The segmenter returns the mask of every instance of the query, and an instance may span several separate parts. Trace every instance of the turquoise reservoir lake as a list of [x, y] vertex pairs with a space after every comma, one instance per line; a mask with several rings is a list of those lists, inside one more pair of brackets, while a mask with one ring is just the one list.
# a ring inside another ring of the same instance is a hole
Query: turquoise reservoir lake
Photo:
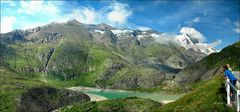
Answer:
[[137, 97], [143, 98], [147, 98], [151, 99], [155, 101], [161, 102], [162, 101], [174, 101], [182, 97], [185, 94], [168, 94], [164, 92], [153, 93], [141, 92], [129, 91], [121, 90], [105, 89], [92, 88], [82, 87], [74, 87], [70, 89], [83, 92], [87, 94], [93, 94], [95, 95], [104, 97], [108, 99], [112, 99], [123, 98], [136, 96]]

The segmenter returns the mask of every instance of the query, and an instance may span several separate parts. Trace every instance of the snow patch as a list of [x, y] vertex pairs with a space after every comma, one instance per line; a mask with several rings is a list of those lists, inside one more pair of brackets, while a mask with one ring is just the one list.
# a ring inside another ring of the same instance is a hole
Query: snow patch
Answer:
[[95, 30], [95, 32], [98, 32], [102, 34], [105, 32], [101, 30]]
[[132, 33], [134, 31], [130, 30], [110, 30], [114, 33], [112, 34], [116, 34], [127, 33]]
[[140, 40], [144, 38], [144, 35], [137, 35], [138, 40]]
[[156, 38], [160, 36], [159, 34], [153, 33], [149, 35], [153, 36], [152, 37]]

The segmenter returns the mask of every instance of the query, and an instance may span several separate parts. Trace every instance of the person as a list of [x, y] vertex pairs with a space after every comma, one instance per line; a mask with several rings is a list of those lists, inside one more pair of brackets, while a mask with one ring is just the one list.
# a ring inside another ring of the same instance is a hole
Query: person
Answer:
[[228, 70], [232, 71], [231, 67], [230, 69], [230, 64], [226, 64], [226, 65], [228, 68]]
[[[224, 67], [223, 65], [224, 77], [225, 77], [229, 79], [231, 84], [235, 87], [236, 85], [237, 79], [234, 75], [229, 69], [227, 65], [225, 65]], [[234, 92], [232, 91], [234, 91], [231, 87], [230, 92], [231, 96], [234, 97], [233, 94]], [[234, 98], [233, 97], [233, 99], [234, 99]]]

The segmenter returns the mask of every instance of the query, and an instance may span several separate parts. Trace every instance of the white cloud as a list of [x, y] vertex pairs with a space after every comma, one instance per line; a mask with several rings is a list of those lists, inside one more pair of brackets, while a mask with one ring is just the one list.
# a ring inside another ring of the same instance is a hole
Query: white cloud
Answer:
[[93, 8], [89, 7], [80, 7], [82, 8], [74, 9], [72, 12], [72, 13], [66, 15], [64, 18], [60, 19], [60, 21], [64, 21], [63, 22], [70, 19], [75, 19], [80, 22], [88, 24], [96, 24], [98, 20], [97, 20], [99, 16], [99, 13], [94, 10]]
[[135, 28], [142, 31], [151, 30], [151, 28], [143, 26], [138, 26]]
[[200, 17], [196, 17], [191, 20], [189, 20], [183, 23], [190, 25], [188, 26], [191, 26], [195, 23], [199, 23], [201, 18]]
[[236, 27], [240, 27], [240, 21], [234, 23]]
[[205, 43], [199, 43], [186, 46], [189, 48], [194, 48], [199, 49], [203, 51], [206, 49], [213, 48], [221, 44], [223, 42], [220, 40], [218, 40], [209, 44]]
[[1, 1], [1, 3], [5, 4], [3, 3], [8, 4], [13, 7], [17, 5], [16, 4], [14, 1]]
[[158, 42], [162, 44], [169, 44], [170, 43], [177, 44], [175, 40], [175, 35], [174, 34], [170, 34], [164, 33], [160, 35], [159, 35], [154, 38], [156, 42]]
[[21, 1], [21, 8], [19, 9], [18, 10], [19, 13], [25, 13], [23, 14], [33, 15], [41, 13], [42, 14], [56, 14], [60, 12], [60, 11], [54, 4], [50, 2], [36, 1]]
[[5, 33], [9, 32], [13, 30], [13, 26], [16, 21], [16, 18], [13, 16], [4, 16], [6, 17], [1, 17], [1, 32], [0, 33]]
[[232, 26], [233, 27], [232, 30], [233, 31], [237, 33], [240, 33], [240, 21], [235, 21], [237, 22], [232, 21], [228, 18], [225, 18], [223, 21], [224, 23]]
[[232, 30], [236, 32], [236, 33], [240, 33], [240, 28], [235, 28]]
[[[62, 8], [59, 7], [62, 6], [64, 2], [58, 1], [50, 1], [39, 0], [35, 1], [20, 1], [15, 5], [19, 5], [17, 9], [16, 9], [14, 13], [18, 13], [15, 20], [18, 23], [14, 29], [26, 29], [35, 27], [40, 25], [44, 25], [51, 22], [60, 22], [60, 23], [75, 19], [76, 20], [82, 23], [91, 24], [96, 24], [105, 23], [117, 28], [131, 28], [143, 30], [149, 30], [150, 28], [144, 26], [140, 26], [130, 23], [128, 20], [131, 16], [133, 12], [129, 7], [129, 5], [125, 3], [121, 3], [116, 1], [107, 2], [105, 2], [109, 4], [97, 10], [90, 6], [84, 6], [77, 8], [74, 9], [67, 13], [62, 12]], [[5, 10], [3, 15], [10, 15]], [[14, 28], [10, 25], [8, 29]], [[9, 2], [5, 2], [9, 4], [11, 3]]]
[[221, 40], [218, 40], [208, 45], [211, 47], [215, 47], [223, 43], [222, 42]]
[[33, 23], [29, 24], [25, 23], [23, 24], [21, 29], [26, 30], [27, 29], [34, 28], [38, 26], [43, 26], [49, 23], [43, 23], [45, 22], [40, 23], [42, 22], [36, 22], [38, 23]]
[[240, 33], [240, 21], [238, 21], [234, 23], [235, 27], [236, 28], [231, 29], [235, 32], [238, 33]]
[[102, 9], [96, 10], [92, 7], [88, 6], [89, 7], [84, 7], [84, 6], [73, 10], [68, 14], [64, 15], [56, 21], [59, 22], [66, 22], [66, 21], [75, 19], [82, 23], [90, 24], [94, 24], [105, 23], [111, 25], [115, 27], [122, 28], [134, 28], [138, 27], [140, 29], [145, 30], [150, 29], [150, 28], [142, 26], [139, 26], [129, 23], [128, 20], [132, 13], [132, 10], [130, 10], [128, 4], [121, 3], [116, 1], [114, 1], [107, 6], [100, 8]]
[[[16, 17], [17, 19], [16, 18], [17, 23], [20, 23], [13, 29], [26, 29], [33, 28], [35, 27], [44, 25], [57, 20], [63, 16], [59, 7], [57, 7], [63, 3], [60, 1], [44, 1], [40, 0], [38, 1], [19, 1], [19, 4], [17, 4], [19, 8], [17, 9], [15, 13], [18, 13]], [[7, 13], [6, 14], [7, 16]]]
[[193, 28], [189, 27], [182, 27], [180, 31], [181, 34], [186, 34], [190, 36], [190, 37], [199, 41], [200, 42], [201, 42], [205, 41], [205, 37], [199, 32]]
[[118, 24], [122, 24], [126, 23], [128, 18], [132, 13], [131, 9], [130, 11], [129, 8], [128, 4], [124, 4], [116, 2], [112, 3], [110, 6], [111, 12], [109, 12], [108, 16], [107, 14], [108, 19], [112, 22], [116, 22]]
[[235, 28], [232, 30], [236, 32], [236, 33], [240, 33], [240, 28]]
[[193, 19], [192, 22], [196, 23], [200, 22], [200, 17], [197, 17]]

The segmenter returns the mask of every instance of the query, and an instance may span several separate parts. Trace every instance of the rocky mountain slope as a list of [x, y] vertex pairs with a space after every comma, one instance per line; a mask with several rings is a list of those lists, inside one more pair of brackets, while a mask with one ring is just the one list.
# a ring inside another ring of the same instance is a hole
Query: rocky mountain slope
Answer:
[[79, 92], [71, 91], [63, 89], [62, 90], [50, 87], [39, 87], [37, 88], [32, 88], [25, 92], [26, 93], [21, 94], [19, 98], [18, 97], [17, 108], [17, 112], [44, 112], [42, 111], [48, 112], [61, 107], [72, 105], [76, 103], [81, 103], [85, 102], [90, 101], [90, 97], [83, 93]]
[[141, 88], [151, 88], [158, 87], [163, 80], [172, 79], [183, 68], [201, 59], [206, 56], [206, 53], [200, 52], [193, 49], [187, 49], [179, 44], [169, 43], [160, 43], [155, 40], [158, 39], [164, 39], [163, 34], [155, 31], [145, 31], [122, 29], [117, 29], [105, 24], [92, 25], [90, 24], [83, 24], [75, 20], [64, 23], [52, 23], [45, 26], [27, 30], [17, 30], [5, 34], [1, 34], [1, 63], [8, 67], [13, 69], [26, 77], [33, 78], [38, 78], [46, 80], [51, 80], [70, 81], [72, 85], [94, 86], [106, 88], [120, 88], [124, 89]]

